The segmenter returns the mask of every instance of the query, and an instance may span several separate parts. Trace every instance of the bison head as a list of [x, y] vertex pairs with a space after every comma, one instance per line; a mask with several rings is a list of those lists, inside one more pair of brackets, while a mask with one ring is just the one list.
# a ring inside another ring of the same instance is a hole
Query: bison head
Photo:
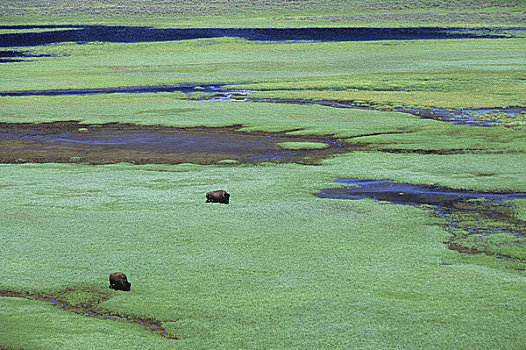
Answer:
[[109, 278], [110, 280], [110, 284], [109, 288], [117, 290], [128, 291], [130, 291], [131, 285], [130, 281], [129, 283], [125, 274], [121, 272], [113, 272], [115, 273], [111, 273]]

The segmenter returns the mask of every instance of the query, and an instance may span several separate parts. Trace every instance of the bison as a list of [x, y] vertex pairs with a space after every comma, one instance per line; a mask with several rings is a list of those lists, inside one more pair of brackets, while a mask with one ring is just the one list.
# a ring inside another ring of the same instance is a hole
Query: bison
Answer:
[[210, 191], [206, 193], [206, 201], [207, 203], [211, 202], [215, 202], [227, 204], [229, 203], [229, 200], [230, 194], [223, 190], [219, 190], [215, 191]]
[[110, 274], [109, 281], [110, 279], [110, 284], [109, 288], [117, 290], [128, 291], [130, 291], [131, 283], [129, 283], [125, 274], [121, 272], [115, 272]]

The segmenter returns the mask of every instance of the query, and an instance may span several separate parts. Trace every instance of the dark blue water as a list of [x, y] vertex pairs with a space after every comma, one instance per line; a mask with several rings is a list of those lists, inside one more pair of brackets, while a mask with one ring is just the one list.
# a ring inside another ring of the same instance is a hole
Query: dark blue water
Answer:
[[267, 28], [198, 28], [176, 29], [162, 29], [151, 27], [110, 26], [90, 25], [82, 26], [74, 25], [52, 25], [48, 26], [0, 26], [0, 29], [61, 29], [56, 31], [31, 32], [0, 34], [0, 47], [36, 46], [67, 42], [87, 43], [92, 42], [134, 43], [141, 42], [170, 41], [227, 37], [234, 37], [252, 41], [287, 41], [291, 42], [300, 41], [331, 42], [357, 41], [398, 40], [469, 39], [488, 38], [510, 38], [517, 29], [490, 29], [478, 28], [474, 29], [450, 28], [429, 28], [425, 27], [411, 28]]
[[17, 59], [20, 58], [43, 57], [56, 57], [56, 55], [46, 54], [37, 54], [33, 53], [30, 51], [0, 51], [0, 63], [9, 63], [13, 62], [26, 61], [22, 59]]
[[[462, 239], [471, 236], [486, 237], [498, 234], [507, 236], [506, 241], [499, 241], [498, 246], [524, 244], [526, 236], [525, 229], [526, 223], [516, 217], [512, 200], [526, 197], [526, 193], [500, 193], [454, 190], [446, 187], [404, 184], [390, 181], [347, 179], [339, 179], [334, 182], [352, 185], [351, 187], [323, 190], [313, 195], [321, 198], [342, 199], [353, 200], [370, 199], [378, 201], [386, 201], [396, 204], [416, 206], [427, 205], [438, 216], [447, 220], [447, 229], [451, 234], [450, 248], [461, 252], [478, 253], [486, 253], [482, 250], [464, 248], [453, 240], [458, 238]], [[500, 255], [493, 252], [487, 254], [496, 256], [500, 258], [515, 258], [505, 255]], [[484, 201], [469, 201], [474, 199], [480, 199]]]
[[363, 199], [371, 199], [379, 201], [388, 201], [392, 203], [417, 206], [426, 204], [427, 205], [446, 207], [450, 207], [456, 202], [474, 199], [484, 199], [490, 201], [499, 201], [526, 198], [526, 193], [491, 193], [455, 190], [445, 187], [436, 186], [416, 185], [397, 183], [390, 181], [347, 179], [339, 179], [334, 182], [352, 185], [354, 187], [350, 187], [331, 189], [325, 189], [314, 195], [323, 199], [324, 198], [358, 200]]
[[[179, 84], [177, 85], [138, 86], [105, 88], [95, 89], [44, 90], [0, 92], [0, 96], [49, 96], [72, 95], [112, 94], [117, 93], [141, 93], [180, 92], [187, 94], [199, 92], [206, 93], [219, 93], [227, 91], [221, 88], [229, 84]], [[235, 84], [239, 86], [243, 84]]]

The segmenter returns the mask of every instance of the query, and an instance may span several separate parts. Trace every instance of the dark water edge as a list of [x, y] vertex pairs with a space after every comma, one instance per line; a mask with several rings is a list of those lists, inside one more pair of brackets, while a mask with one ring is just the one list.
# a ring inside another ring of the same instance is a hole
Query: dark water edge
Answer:
[[14, 30], [41, 29], [61, 29], [52, 31], [0, 34], [0, 47], [39, 46], [67, 42], [87, 43], [92, 42], [135, 43], [141, 42], [172, 41], [226, 37], [239, 38], [251, 41], [275, 41], [294, 42], [303, 41], [326, 42], [362, 41], [395, 40], [426, 40], [449, 39], [498, 39], [515, 37], [514, 33], [523, 30], [514, 28], [500, 29], [476, 28], [446, 28], [424, 27], [400, 28], [201, 28], [163, 29], [150, 27], [84, 25], [59, 25], [37, 26], [26, 25], [10, 26], [3, 25], [0, 29]]
[[[386, 201], [394, 204], [414, 206], [432, 210], [437, 216], [447, 220], [447, 231], [452, 235], [447, 243], [450, 249], [463, 253], [474, 254], [485, 254], [504, 259], [509, 259], [526, 263], [526, 259], [507, 255], [488, 250], [484, 246], [493, 246], [498, 251], [511, 246], [521, 246], [526, 244], [526, 222], [517, 218], [513, 200], [526, 198], [526, 193], [512, 193], [480, 192], [452, 189], [448, 187], [405, 184], [388, 181], [349, 179], [339, 179], [334, 182], [350, 185], [350, 187], [327, 189], [322, 190], [313, 195], [320, 198], [354, 200], [369, 199], [377, 201]], [[463, 245], [464, 240], [473, 238], [484, 245], [480, 249]], [[495, 235], [504, 236], [505, 240], [494, 242], [490, 238]]]
[[499, 120], [484, 120], [478, 119], [478, 115], [488, 113], [502, 113], [515, 118], [526, 113], [526, 107], [516, 107], [485, 109], [443, 109], [439, 108], [425, 109], [406, 109], [400, 108], [386, 109], [353, 105], [353, 101], [312, 100], [298, 99], [291, 99], [251, 98], [249, 94], [260, 91], [225, 88], [226, 86], [249, 87], [251, 83], [216, 83], [214, 84], [187, 84], [119, 87], [92, 89], [68, 89], [46, 90], [14, 91], [0, 92], [0, 97], [5, 96], [17, 97], [32, 96], [88, 95], [126, 93], [134, 94], [143, 93], [168, 93], [181, 92], [185, 94], [198, 93], [206, 93], [215, 95], [197, 100], [200, 101], [239, 102], [282, 103], [287, 104], [318, 105], [327, 107], [370, 110], [393, 111], [407, 113], [423, 118], [449, 122], [458, 125], [491, 127], [500, 125]]
[[[221, 93], [227, 91], [222, 88], [229, 84], [189, 84], [167, 85], [143, 86], [119, 87], [87, 89], [68, 89], [46, 90], [14, 91], [0, 92], [0, 96], [51, 96], [74, 95], [114, 94], [117, 93], [159, 93], [166, 92], [170, 93], [177, 92], [181, 92], [186, 94], [199, 92], [204, 93]], [[237, 85], [244, 85], [242, 84], [234, 84]]]
[[[34, 53], [31, 51], [14, 51], [10, 50], [8, 51], [0, 51], [0, 63], [5, 63], [20, 62], [27, 61], [26, 58], [47, 57], [58, 57], [57, 55], [49, 54], [38, 54]], [[25, 59], [20, 59], [20, 58], [24, 58]]]

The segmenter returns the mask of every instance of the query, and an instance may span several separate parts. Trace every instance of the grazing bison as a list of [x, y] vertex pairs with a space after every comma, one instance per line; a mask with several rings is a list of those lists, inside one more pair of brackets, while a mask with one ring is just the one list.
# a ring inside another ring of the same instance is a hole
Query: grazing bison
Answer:
[[117, 290], [128, 291], [130, 291], [131, 283], [128, 282], [125, 274], [121, 272], [113, 272], [115, 273], [111, 273], [109, 278], [110, 280], [110, 284], [109, 288]]
[[207, 192], [206, 197], [206, 202], [215, 202], [227, 204], [229, 203], [229, 200], [230, 194], [223, 190], [218, 190], [216, 191], [211, 191]]

